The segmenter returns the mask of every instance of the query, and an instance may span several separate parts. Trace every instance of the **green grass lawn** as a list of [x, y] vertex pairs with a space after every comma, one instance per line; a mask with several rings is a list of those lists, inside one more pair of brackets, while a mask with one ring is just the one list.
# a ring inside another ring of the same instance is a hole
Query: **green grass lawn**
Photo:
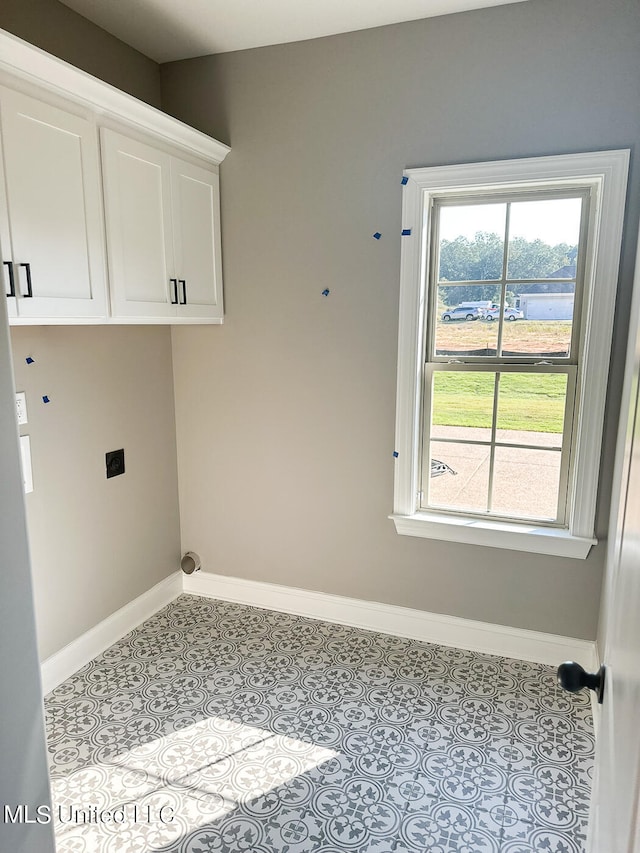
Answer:
[[[498, 411], [498, 428], [503, 429], [562, 433], [567, 379], [565, 374], [548, 374], [544, 375], [503, 373], [500, 377]], [[494, 390], [494, 373], [452, 372], [434, 373], [434, 389], [433, 424], [440, 425], [491, 428]]]

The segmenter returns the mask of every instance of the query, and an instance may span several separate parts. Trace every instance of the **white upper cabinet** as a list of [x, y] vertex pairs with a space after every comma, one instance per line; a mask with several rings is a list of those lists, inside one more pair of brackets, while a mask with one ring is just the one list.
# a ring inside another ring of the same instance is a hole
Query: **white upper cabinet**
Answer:
[[[17, 316], [15, 277], [15, 271], [13, 266], [10, 233], [6, 196], [6, 187], [1, 166], [0, 167], [0, 276], [7, 301], [7, 311], [10, 321]], [[2, 144], [0, 135], [0, 165], [3, 159]]]
[[101, 197], [95, 126], [89, 121], [21, 93], [0, 86], [0, 124], [5, 170], [1, 239], [5, 290], [10, 296], [10, 315], [27, 320], [49, 318], [98, 318], [106, 316], [106, 292]]
[[171, 170], [172, 203], [175, 268], [178, 279], [179, 316], [195, 318], [208, 317], [222, 321], [223, 317], [222, 273], [221, 260], [219, 181], [218, 174], [192, 165], [176, 158], [172, 158]]
[[101, 134], [107, 244], [110, 275], [112, 313], [114, 320], [171, 318], [168, 322], [222, 322], [223, 316], [218, 175], [215, 171], [196, 166], [156, 148], [108, 129], [102, 129]]
[[223, 323], [218, 166], [230, 149], [210, 137], [9, 34], [0, 30], [0, 279], [6, 293], [10, 323]]
[[173, 317], [176, 313], [175, 288], [169, 278], [174, 278], [174, 257], [171, 224], [171, 200], [170, 157], [158, 150], [104, 128], [101, 133], [106, 226], [112, 311], [114, 317]]

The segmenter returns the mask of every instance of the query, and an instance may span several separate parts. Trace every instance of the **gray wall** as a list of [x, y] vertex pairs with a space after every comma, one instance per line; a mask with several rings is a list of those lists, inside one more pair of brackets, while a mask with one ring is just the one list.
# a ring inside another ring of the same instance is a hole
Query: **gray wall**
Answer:
[[[17, 390], [26, 391], [29, 420], [20, 430], [31, 437], [34, 489], [26, 498], [40, 655], [44, 659], [180, 567], [175, 430], [170, 336], [167, 328], [144, 326], [13, 327], [12, 336]], [[125, 475], [106, 480], [105, 452], [125, 448]], [[48, 395], [51, 402], [45, 405], [41, 396]], [[35, 362], [27, 366], [26, 357], [31, 356]]]
[[[179, 529], [170, 329], [166, 327], [28, 327], [11, 329], [18, 389], [27, 391], [29, 422], [21, 431], [31, 436], [35, 491], [26, 497], [40, 656], [44, 659], [176, 570], [179, 562]], [[3, 0], [0, 10], [0, 26], [150, 103], [159, 104], [160, 74], [156, 64], [54, 0]], [[104, 452], [125, 447], [126, 475], [106, 481], [104, 466]], [[34, 356], [36, 362], [27, 370], [26, 355]], [[42, 404], [43, 393], [52, 397], [49, 405]]]
[[160, 85], [159, 66], [152, 60], [132, 48], [56, 0], [2, 0], [0, 7], [0, 27], [91, 74], [155, 106], [160, 106]]
[[[162, 65], [162, 108], [233, 146], [221, 169], [226, 321], [223, 328], [175, 328], [173, 335], [183, 547], [197, 549], [209, 571], [419, 608], [474, 619], [584, 638], [595, 638], [605, 548], [601, 543], [584, 562], [398, 536], [387, 516], [392, 508], [392, 495], [402, 168], [633, 146], [639, 142], [640, 8], [636, 0], [532, 0], [526, 3], [304, 42]], [[599, 534], [606, 532], [613, 453], [640, 194], [637, 165], [633, 162], [598, 517]], [[384, 236], [378, 243], [370, 236], [378, 229]]]
[[[50, 805], [50, 801], [39, 664], [36, 646], [33, 600], [22, 481], [19, 459], [10, 346], [7, 325], [5, 300], [0, 298], [0, 507], [0, 529], [2, 584], [0, 600], [0, 807], [26, 804], [33, 819], [36, 807]], [[0, 815], [0, 850], [15, 853], [54, 853], [52, 825], [6, 825]]]

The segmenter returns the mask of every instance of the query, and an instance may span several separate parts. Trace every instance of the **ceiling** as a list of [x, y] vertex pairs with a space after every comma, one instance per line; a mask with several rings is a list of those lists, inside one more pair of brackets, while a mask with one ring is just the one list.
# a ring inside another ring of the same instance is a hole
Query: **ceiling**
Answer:
[[149, 57], [160, 63], [180, 59], [302, 40], [486, 7], [504, 5], [515, 0], [61, 0], [69, 7]]

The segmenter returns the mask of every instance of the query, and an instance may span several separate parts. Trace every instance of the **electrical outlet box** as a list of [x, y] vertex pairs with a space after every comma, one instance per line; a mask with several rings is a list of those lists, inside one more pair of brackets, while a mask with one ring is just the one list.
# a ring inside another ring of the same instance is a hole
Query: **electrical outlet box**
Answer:
[[28, 423], [26, 399], [26, 392], [16, 392], [16, 405], [18, 421], [19, 426]]
[[125, 466], [124, 449], [106, 452], [106, 477], [111, 478], [125, 473]]

